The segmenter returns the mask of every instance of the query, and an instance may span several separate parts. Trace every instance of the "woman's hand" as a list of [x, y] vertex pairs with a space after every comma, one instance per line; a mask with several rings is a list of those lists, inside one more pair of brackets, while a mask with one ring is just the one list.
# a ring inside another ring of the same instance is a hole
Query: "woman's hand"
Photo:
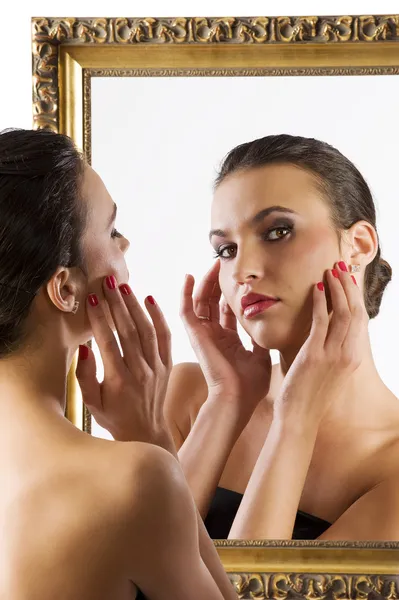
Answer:
[[76, 373], [81, 389], [84, 402], [100, 426], [108, 430], [117, 441], [141, 441], [174, 448], [163, 417], [163, 405], [170, 372], [172, 366], [170, 333], [162, 312], [151, 297], [146, 298], [145, 304], [152, 321], [150, 322], [128, 285], [123, 283], [119, 288], [113, 275], [104, 281], [104, 292], [118, 335], [123, 354], [119, 350], [118, 344], [113, 332], [108, 324], [102, 304], [95, 295], [89, 295], [87, 303], [87, 311], [94, 336], [99, 348], [104, 366], [104, 379], [102, 383], [97, 382], [95, 358], [93, 352], [86, 346], [80, 346], [80, 356]]
[[362, 352], [366, 339], [368, 319], [361, 292], [347, 271], [345, 265], [340, 263], [341, 268], [327, 272], [326, 279], [331, 297], [332, 317], [328, 314], [326, 296], [323, 283], [315, 284], [313, 292], [313, 320], [310, 334], [291, 366], [285, 378], [282, 390], [274, 404], [275, 413], [270, 429], [249, 481], [228, 538], [253, 539], [291, 539], [296, 516], [312, 457], [321, 419], [332, 402], [336, 401], [337, 397], [354, 372], [360, 366]]
[[190, 275], [186, 276], [182, 297], [180, 314], [207, 383], [209, 397], [219, 398], [223, 401], [232, 403], [238, 409], [243, 420], [248, 421], [260, 400], [265, 397], [269, 390], [271, 371], [270, 352], [254, 344], [252, 352], [245, 349], [237, 332], [237, 320], [230, 307], [224, 301], [220, 307], [221, 292], [218, 275], [221, 261], [217, 261], [202, 281], [193, 299], [194, 278]]
[[326, 278], [331, 299], [332, 313], [331, 319], [328, 313], [326, 296], [323, 283], [316, 284], [313, 291], [313, 317], [311, 331], [309, 336], [297, 355], [285, 378], [282, 390], [275, 404], [275, 416], [285, 418], [293, 417], [293, 421], [305, 421], [319, 423], [323, 415], [353, 372], [359, 367], [364, 346], [367, 341], [367, 331], [368, 317], [361, 292], [357, 286], [355, 278], [349, 274], [345, 263], [339, 262], [335, 269], [327, 271]]

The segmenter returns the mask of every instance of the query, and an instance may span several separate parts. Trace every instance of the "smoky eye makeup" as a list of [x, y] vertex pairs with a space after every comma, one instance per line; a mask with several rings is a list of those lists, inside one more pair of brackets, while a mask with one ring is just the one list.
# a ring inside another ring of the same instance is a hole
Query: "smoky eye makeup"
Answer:
[[284, 217], [280, 217], [273, 220], [271, 224], [265, 228], [263, 227], [261, 230], [261, 237], [267, 241], [273, 242], [282, 240], [286, 238], [287, 236], [290, 237], [294, 230], [295, 226], [293, 219], [288, 218]]

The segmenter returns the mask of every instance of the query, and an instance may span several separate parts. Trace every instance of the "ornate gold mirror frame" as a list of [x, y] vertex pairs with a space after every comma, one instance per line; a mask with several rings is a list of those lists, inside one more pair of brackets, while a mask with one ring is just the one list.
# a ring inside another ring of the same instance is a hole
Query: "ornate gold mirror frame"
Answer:
[[[33, 68], [33, 112], [34, 128], [45, 128], [68, 134], [91, 160], [91, 77], [264, 76], [399, 75], [399, 15], [383, 16], [214, 18], [178, 18], [168, 19], [146, 18], [32, 18]], [[291, 598], [399, 599], [399, 543], [352, 543], [255, 541], [233, 541], [215, 541], [224, 565], [242, 598]], [[75, 363], [68, 378], [66, 415], [77, 426], [90, 434], [90, 416], [83, 406], [74, 373]]]

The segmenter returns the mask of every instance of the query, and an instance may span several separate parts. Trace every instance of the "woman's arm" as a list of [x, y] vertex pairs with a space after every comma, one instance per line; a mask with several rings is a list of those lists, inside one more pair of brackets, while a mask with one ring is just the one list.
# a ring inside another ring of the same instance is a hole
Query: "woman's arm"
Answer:
[[223, 402], [223, 398], [213, 397], [208, 397], [199, 412], [193, 427], [188, 437], [184, 442], [178, 453], [179, 460], [202, 518], [206, 517], [211, 502], [231, 452], [245, 425], [240, 419], [239, 415], [227, 404]]
[[[175, 443], [179, 460], [202, 518], [206, 517], [211, 502], [230, 454], [244, 426], [237, 413], [220, 398], [215, 396], [207, 398], [208, 390], [205, 380], [198, 364], [187, 363], [178, 365], [173, 368], [169, 383], [165, 404], [165, 417]], [[194, 423], [191, 429], [192, 419]]]
[[291, 539], [294, 527], [297, 510], [312, 456], [318, 427], [311, 427], [307, 424], [294, 424], [290, 426], [286, 423], [279, 423], [275, 421], [272, 425], [248, 484], [243, 498], [229, 534], [229, 539]]
[[[131, 497], [136, 498], [134, 509], [130, 511], [130, 524], [125, 530], [125, 536], [123, 544], [125, 555], [129, 562], [129, 577], [141, 590], [145, 596], [155, 600], [239, 600], [224, 570], [213, 543], [205, 531], [179, 465], [169, 454], [155, 447], [149, 447], [146, 460], [142, 462], [140, 477], [135, 474]], [[140, 482], [140, 504], [137, 503], [137, 478]]]
[[[271, 371], [271, 363], [268, 351], [255, 345], [252, 352], [245, 349], [238, 334], [236, 317], [226, 304], [220, 305], [221, 293], [218, 279], [220, 264], [218, 260], [202, 281], [197, 292], [193, 298], [194, 279], [188, 275], [183, 289], [180, 314], [199, 362], [206, 386], [206, 399], [190, 423], [194, 422], [179, 450], [179, 459], [202, 517], [206, 516], [211, 501], [233, 447], [249, 421], [258, 403], [268, 393]], [[191, 394], [190, 387], [183, 384], [179, 386], [174, 385], [175, 390], [173, 397], [182, 399], [176, 403], [184, 410]], [[176, 438], [179, 434], [173, 424], [179, 417], [179, 410], [170, 411], [169, 422]]]
[[313, 320], [310, 334], [287, 373], [281, 392], [275, 403], [273, 421], [228, 538], [264, 538], [291, 539], [297, 511], [312, 456], [320, 422], [327, 408], [342, 391], [352, 374], [360, 364], [361, 348], [367, 319], [360, 291], [346, 272], [327, 271], [327, 279], [332, 301], [332, 318], [328, 313], [324, 286], [321, 282], [313, 289]]

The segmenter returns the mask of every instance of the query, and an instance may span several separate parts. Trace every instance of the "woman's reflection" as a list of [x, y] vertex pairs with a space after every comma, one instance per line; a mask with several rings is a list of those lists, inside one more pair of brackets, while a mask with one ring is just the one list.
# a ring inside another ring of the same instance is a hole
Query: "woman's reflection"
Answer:
[[[399, 540], [398, 494], [399, 406], [397, 398], [388, 390], [375, 369], [367, 329], [368, 321], [378, 314], [384, 290], [391, 277], [391, 268], [382, 258], [376, 229], [375, 207], [368, 185], [354, 165], [334, 148], [319, 140], [277, 134], [235, 147], [225, 158], [215, 185], [210, 238], [218, 261], [199, 286], [192, 303], [193, 278], [186, 278], [181, 313], [200, 364], [179, 364], [173, 370], [167, 397], [166, 413], [184, 471], [200, 511], [213, 538], [284, 538], [360, 540]], [[245, 351], [236, 332], [237, 320], [253, 340], [254, 352]], [[267, 349], [278, 349], [281, 362], [271, 368]]]

